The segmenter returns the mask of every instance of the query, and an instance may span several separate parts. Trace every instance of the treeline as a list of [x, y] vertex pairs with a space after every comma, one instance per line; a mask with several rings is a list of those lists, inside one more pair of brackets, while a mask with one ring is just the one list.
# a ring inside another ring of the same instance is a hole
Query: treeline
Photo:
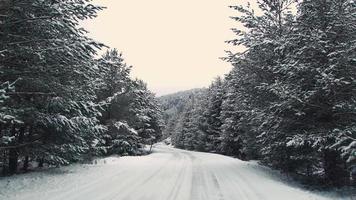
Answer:
[[174, 131], [178, 120], [180, 116], [183, 112], [184, 111], [187, 104], [190, 100], [189, 99], [193, 96], [198, 94], [196, 93], [200, 93], [203, 92], [203, 89], [190, 89], [192, 90], [183, 91], [172, 94], [162, 96], [158, 98], [158, 101], [163, 112], [163, 116], [162, 118], [163, 122], [165, 125], [162, 131], [162, 136], [164, 139], [169, 138]]
[[86, 31], [78, 26], [80, 21], [96, 17], [96, 13], [104, 8], [90, 4], [90, 0], [26, 0], [1, 0], [0, 5], [0, 84], [0, 169], [3, 175], [24, 171], [37, 165], [41, 167], [45, 165], [54, 166], [64, 165], [98, 156], [115, 154], [124, 155], [135, 155], [144, 153], [142, 147], [146, 144], [151, 144], [161, 138], [161, 113], [154, 95], [147, 88], [145, 83], [140, 80], [133, 80], [129, 77], [131, 67], [126, 65], [120, 53], [116, 50], [109, 50], [100, 58], [96, 57], [96, 52], [106, 46], [86, 36]]
[[258, 0], [259, 11], [254, 11], [251, 7], [231, 6], [240, 13], [232, 18], [246, 27], [242, 30], [233, 28], [236, 38], [228, 42], [234, 45], [242, 45], [248, 49], [243, 53], [229, 53], [226, 60], [232, 63], [233, 68], [224, 79], [218, 79], [202, 94], [190, 96], [182, 114], [178, 115], [179, 121], [172, 132], [172, 139], [175, 146], [180, 148], [219, 153], [233, 156], [243, 159], [260, 159], [262, 163], [290, 174], [310, 184], [321, 184], [331, 186], [339, 186], [346, 185], [356, 178], [356, 33], [356, 5], [354, 1], [344, 0], [304, 0], [299, 2], [291, 0]]

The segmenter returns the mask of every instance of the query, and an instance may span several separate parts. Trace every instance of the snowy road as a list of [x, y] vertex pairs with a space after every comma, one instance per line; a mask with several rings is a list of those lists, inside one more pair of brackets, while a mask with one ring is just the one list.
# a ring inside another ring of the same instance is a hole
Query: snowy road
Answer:
[[282, 182], [267, 170], [253, 163], [243, 162], [236, 159], [214, 154], [192, 152], [174, 149], [163, 145], [158, 145], [155, 149], [155, 153], [148, 156], [138, 157], [108, 158], [95, 165], [78, 165], [50, 171], [26, 174], [0, 180], [0, 200], [9, 200], [288, 200], [314, 200], [331, 199], [307, 192]]

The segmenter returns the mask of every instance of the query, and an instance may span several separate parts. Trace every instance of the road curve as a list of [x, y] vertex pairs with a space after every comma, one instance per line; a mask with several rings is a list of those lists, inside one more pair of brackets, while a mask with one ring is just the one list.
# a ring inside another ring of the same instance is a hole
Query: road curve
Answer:
[[242, 161], [228, 157], [214, 154], [185, 151], [176, 149], [163, 145], [157, 145], [151, 155], [139, 157], [129, 157], [115, 158], [113, 162], [109, 158], [95, 165], [80, 165], [44, 172], [31, 173], [0, 180], [0, 199], [13, 200], [288, 200], [326, 200], [331, 198], [308, 192], [282, 181], [269, 170], [252, 163]]

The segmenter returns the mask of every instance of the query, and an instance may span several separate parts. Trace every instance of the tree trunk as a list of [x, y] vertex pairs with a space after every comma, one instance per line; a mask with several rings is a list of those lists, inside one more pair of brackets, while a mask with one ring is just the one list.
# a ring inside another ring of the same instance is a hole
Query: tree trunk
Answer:
[[3, 155], [3, 166], [1, 167], [3, 167], [2, 171], [2, 175], [4, 176], [7, 175], [8, 171], [7, 173], [7, 164], [6, 166], [7, 160], [7, 152], [8, 151], [4, 150]]
[[[14, 148], [9, 150], [9, 174], [15, 174], [17, 172], [18, 162], [18, 153], [16, 148]], [[15, 137], [16, 135], [16, 131], [15, 126], [14, 124], [11, 131], [11, 135]], [[13, 142], [14, 145], [17, 142]]]
[[17, 149], [10, 149], [9, 152], [9, 174], [15, 174], [17, 172], [18, 164], [18, 154]]
[[[2, 157], [1, 156], [2, 160], [2, 165], [0, 166], [2, 170], [2, 175], [5, 175], [6, 173], [6, 150], [0, 150], [0, 154]], [[3, 125], [1, 123], [0, 126], [0, 137], [1, 139], [3, 135], [2, 134]]]
[[44, 158], [40, 158], [38, 167], [41, 168], [44, 166]]
[[23, 167], [22, 169], [26, 172], [27, 170], [28, 172], [29, 162], [29, 156], [25, 156]]
[[[26, 155], [24, 160], [23, 169], [25, 171], [27, 171], [29, 166], [29, 150], [27, 150], [25, 155]], [[33, 129], [31, 125], [29, 128], [28, 137], [28, 141], [32, 141], [32, 135]]]
[[153, 146], [153, 142], [151, 141], [149, 153], [153, 152], [152, 151]]
[[324, 150], [324, 156], [323, 154], [324, 160], [324, 168], [326, 179], [331, 184], [334, 186], [338, 187], [346, 184], [345, 181], [348, 176], [347, 170], [343, 167], [345, 165], [344, 164], [337, 151], [331, 150]]
[[25, 127], [21, 127], [19, 133], [19, 135], [18, 144], [22, 144], [24, 141], [24, 139]]

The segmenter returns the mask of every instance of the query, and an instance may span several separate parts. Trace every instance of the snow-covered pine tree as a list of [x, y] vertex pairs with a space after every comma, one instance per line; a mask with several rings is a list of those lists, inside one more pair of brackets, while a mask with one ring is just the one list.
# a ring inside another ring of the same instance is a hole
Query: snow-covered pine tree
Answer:
[[[22, 124], [23, 122], [18, 119], [16, 115], [13, 115], [13, 111], [9, 107], [5, 106], [5, 102], [9, 100], [10, 97], [7, 94], [10, 92], [14, 92], [14, 83], [5, 82], [0, 85], [0, 107], [1, 105], [0, 112], [0, 153], [1, 151], [0, 157], [2, 165], [0, 165], [0, 169], [2, 170], [2, 174], [5, 175], [9, 173], [8, 166], [6, 165], [8, 160], [7, 159], [11, 157], [16, 159], [17, 155], [14, 150], [6, 152], [2, 147], [5, 146], [13, 145], [15, 141], [15, 136], [14, 136], [12, 131], [6, 131], [10, 128], [8, 127], [14, 126], [17, 124]], [[11, 159], [11, 161], [9, 165], [13, 165], [16, 166], [17, 164], [17, 160]]]
[[[281, 62], [284, 58], [284, 52], [285, 37], [289, 35], [293, 18], [292, 14], [288, 9], [294, 0], [262, 0], [257, 2], [262, 13], [259, 15], [249, 6], [245, 8], [241, 6], [233, 6], [241, 15], [233, 18], [244, 25], [247, 30], [241, 30], [233, 29], [237, 36], [237, 39], [228, 42], [237, 45], [241, 45], [247, 48], [246, 52], [234, 54], [230, 53], [228, 59], [234, 66], [236, 85], [238, 85], [238, 94], [237, 98], [241, 105], [240, 112], [245, 123], [250, 129], [247, 131], [254, 137], [259, 136], [260, 142], [264, 147], [261, 152], [265, 161], [269, 164], [274, 165], [283, 165], [282, 162], [288, 161], [288, 157], [283, 150], [283, 133], [278, 132], [276, 125], [282, 120], [274, 116], [274, 112], [279, 112], [279, 104], [280, 98], [278, 93], [281, 89], [279, 83], [283, 78], [283, 71], [279, 71]], [[276, 150], [280, 153], [275, 154]]]
[[129, 105], [129, 111], [127, 116], [128, 122], [134, 126], [142, 140], [141, 140], [143, 144], [152, 145], [159, 140], [162, 136], [163, 121], [162, 120], [162, 112], [157, 100], [152, 92], [148, 90], [147, 85], [141, 80], [135, 80], [133, 88], [128, 94], [131, 100], [132, 100]]
[[[14, 139], [12, 144], [2, 147], [11, 154], [8, 165], [11, 173], [16, 172], [18, 159], [24, 159], [26, 164], [31, 159], [38, 159], [42, 165], [44, 161], [54, 165], [65, 164], [78, 159], [78, 155], [84, 153], [88, 148], [88, 143], [84, 140], [85, 133], [96, 134], [96, 118], [95, 105], [90, 102], [95, 96], [90, 84], [95, 73], [93, 67], [95, 63], [93, 56], [97, 48], [103, 46], [85, 36], [86, 31], [78, 27], [80, 20], [94, 17], [101, 8], [92, 5], [86, 0], [41, 1], [33, 0], [27, 1], [13, 0], [11, 1], [1, 1], [6, 5], [1, 7], [0, 26], [0, 63], [1, 71], [0, 78], [1, 82], [18, 80], [16, 84], [16, 92], [10, 93], [11, 99], [5, 103], [23, 123], [6, 127], [5, 131], [10, 132]], [[82, 131], [83, 124], [87, 127], [92, 127], [91, 131]]]
[[[247, 143], [247, 139], [244, 131], [249, 132], [248, 130], [244, 130], [241, 124], [242, 113], [239, 112], [242, 106], [238, 99], [239, 94], [238, 91], [239, 86], [235, 84], [238, 82], [235, 80], [236, 76], [233, 69], [225, 78], [224, 85], [224, 94], [223, 101], [221, 107], [221, 114], [220, 119], [222, 123], [221, 128], [221, 144], [220, 149], [221, 153], [231, 156], [237, 157], [241, 159], [245, 159], [247, 152], [246, 152], [248, 148]], [[248, 146], [253, 145], [249, 143]]]
[[[191, 89], [193, 90], [184, 91], [168, 95], [163, 96], [158, 98], [158, 100], [162, 108], [163, 112], [163, 118], [165, 125], [164, 129], [163, 130], [163, 137], [166, 138], [172, 136], [172, 135], [177, 127], [177, 122], [181, 116], [185, 108], [189, 103], [190, 99], [192, 95], [197, 96], [201, 96], [204, 91], [204, 89]], [[196, 106], [201, 107], [201, 104]]]
[[130, 80], [130, 71], [131, 67], [124, 63], [123, 56], [115, 49], [106, 52], [98, 62], [98, 76], [95, 81], [96, 87], [97, 101], [103, 109], [100, 119], [101, 123], [108, 127], [108, 131], [103, 136], [102, 151], [106, 154], [120, 154], [133, 155], [142, 154], [141, 149], [144, 144], [152, 144], [160, 139], [162, 126], [161, 121], [162, 116], [156, 99], [153, 93], [148, 90], [146, 85], [142, 80]]
[[129, 76], [130, 76], [131, 66], [128, 66], [124, 61], [123, 57], [121, 53], [120, 54], [116, 48], [111, 50], [107, 50], [104, 54], [98, 61], [98, 76], [95, 81], [97, 97], [97, 101], [101, 102], [104, 101], [103, 103], [112, 101], [116, 96], [121, 96], [126, 93], [132, 86], [132, 82]]
[[[319, 175], [329, 183], [336, 185], [346, 184], [349, 175], [344, 161], [348, 161], [350, 169], [355, 161], [352, 154], [356, 150], [352, 146], [355, 136], [354, 132], [355, 126], [355, 81], [354, 60], [356, 52], [354, 48], [356, 35], [355, 3], [345, 0], [340, 1], [333, 0], [329, 1], [323, 0], [310, 1], [306, 0], [299, 4], [298, 14], [293, 33], [288, 40], [289, 47], [291, 51], [285, 61], [287, 73], [283, 82], [284, 87], [290, 98], [282, 103], [290, 108], [288, 114], [283, 116], [284, 120], [291, 122], [287, 130], [294, 135], [289, 138], [288, 143], [293, 150], [293, 157], [298, 159], [307, 160], [310, 165], [305, 167], [306, 173], [315, 173], [322, 171]], [[302, 155], [300, 149], [304, 150]]]
[[206, 150], [210, 152], [220, 152], [219, 147], [221, 143], [221, 127], [222, 123], [220, 118], [221, 114], [221, 107], [223, 99], [224, 93], [223, 86], [223, 82], [222, 78], [218, 77], [212, 83], [208, 89], [206, 93], [208, 100], [207, 108], [203, 114], [206, 125], [207, 125], [205, 130], [202, 130], [205, 132], [207, 141], [206, 142]]
[[263, 14], [259, 17], [251, 10], [240, 7], [233, 7], [241, 12], [242, 16], [234, 18], [246, 26], [247, 31], [234, 30], [238, 35], [237, 39], [230, 42], [237, 45], [243, 45], [248, 48], [246, 52], [239, 54], [230, 54], [230, 59], [234, 64], [239, 87], [238, 98], [242, 105], [242, 117], [247, 118], [252, 126], [250, 130], [259, 134], [262, 157], [265, 163], [274, 167], [306, 177], [322, 178], [328, 182], [336, 185], [345, 184], [348, 175], [346, 170], [344, 161], [348, 161], [348, 166], [354, 166], [354, 128], [354, 73], [353, 69], [354, 63], [355, 18], [354, 13], [355, 6], [353, 1], [329, 1], [325, 0], [309, 1], [303, 1], [298, 4], [298, 13], [295, 17], [287, 8], [293, 1], [274, 0], [270, 1], [258, 1]]
[[127, 93], [132, 89], [133, 83], [129, 76], [130, 76], [130, 72], [131, 66], [127, 66], [122, 56], [116, 48], [111, 50], [107, 50], [97, 62], [98, 69], [98, 75], [94, 81], [96, 96], [96, 101], [101, 107], [101, 112], [102, 114], [99, 119], [103, 125], [107, 127], [107, 130], [105, 134], [101, 135], [101, 139], [98, 144], [99, 148], [104, 155], [117, 154], [126, 154], [133, 155], [138, 153], [138, 137], [136, 131], [125, 121], [127, 112], [129, 112], [129, 105], [131, 100], [128, 98]]
[[180, 136], [180, 140], [175, 141], [175, 146], [176, 146], [183, 149], [191, 150], [195, 150], [195, 142], [197, 142], [196, 133], [197, 135], [197, 127], [194, 123], [193, 115], [193, 111], [194, 107], [193, 108], [194, 101], [194, 97], [192, 96], [193, 99], [190, 100], [186, 106], [181, 117], [179, 129], [175, 130], [177, 134], [182, 136]]
[[181, 125], [180, 130], [175, 130], [184, 135], [183, 144], [181, 148], [192, 150], [207, 151], [207, 139], [206, 128], [207, 126], [205, 117], [202, 114], [206, 111], [207, 101], [206, 91], [202, 92], [198, 92], [191, 95], [185, 107], [181, 120]]
[[[175, 104], [177, 99], [179, 99], [177, 102], [184, 103], [182, 110], [174, 114], [177, 116], [169, 117], [168, 122], [176, 125], [172, 129], [170, 136], [172, 140], [173, 145], [178, 148], [194, 150], [203, 151], [207, 151], [206, 148], [207, 135], [206, 133], [207, 125], [205, 116], [203, 114], [206, 110], [208, 106], [207, 94], [205, 89], [198, 89], [200, 90], [187, 91], [179, 93], [173, 95], [173, 107], [178, 106]], [[161, 98], [165, 99], [168, 97], [163, 97]]]

